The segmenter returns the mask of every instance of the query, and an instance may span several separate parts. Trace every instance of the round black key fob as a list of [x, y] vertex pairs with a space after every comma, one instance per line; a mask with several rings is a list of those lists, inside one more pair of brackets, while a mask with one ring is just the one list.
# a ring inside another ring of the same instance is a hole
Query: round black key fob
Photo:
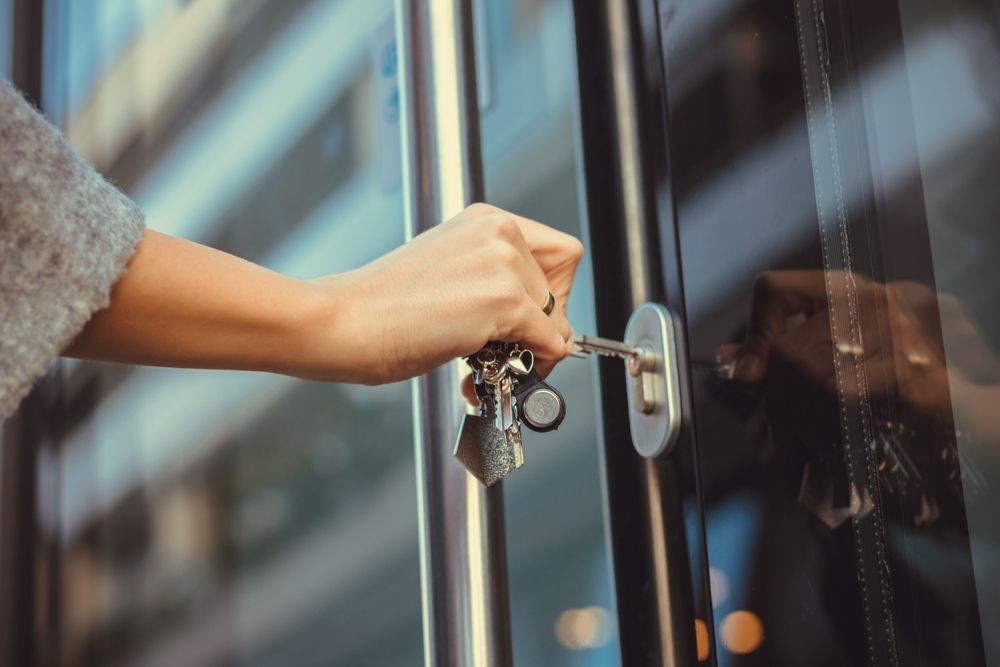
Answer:
[[566, 412], [565, 400], [559, 391], [544, 381], [533, 369], [528, 375], [520, 378], [513, 392], [517, 400], [518, 415], [523, 423], [531, 429], [537, 432], [547, 432], [557, 429], [565, 418]]

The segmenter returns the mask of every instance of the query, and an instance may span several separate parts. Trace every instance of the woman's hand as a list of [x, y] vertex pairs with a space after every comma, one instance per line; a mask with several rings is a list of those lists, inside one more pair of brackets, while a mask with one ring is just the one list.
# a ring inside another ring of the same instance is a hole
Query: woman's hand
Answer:
[[[318, 360], [305, 375], [370, 384], [390, 382], [416, 376], [453, 359], [472, 354], [490, 340], [521, 342], [535, 353], [539, 372], [546, 373], [569, 352], [570, 327], [566, 318], [566, 302], [584, 249], [577, 238], [485, 204], [475, 204], [448, 222], [426, 232], [392, 252], [355, 271], [319, 279], [313, 283], [331, 298], [329, 329], [334, 340], [327, 363]], [[542, 310], [550, 290], [556, 299], [556, 309], [547, 317]], [[347, 353], [350, 364], [337, 357]]]
[[[543, 374], [566, 355], [570, 331], [564, 308], [583, 249], [578, 240], [540, 224], [480, 203], [361, 269], [308, 282], [292, 279], [212, 248], [147, 230], [122, 279], [114, 286], [109, 307], [96, 314], [63, 354], [89, 359], [148, 365], [268, 371], [311, 379], [375, 384], [410, 378], [457, 357], [472, 354], [489, 340], [520, 341], [534, 351]], [[550, 317], [541, 311], [550, 289], [558, 302]]]
[[[772, 408], [773, 421], [795, 422], [798, 431], [810, 431], [818, 438], [838, 426], [837, 397], [857, 400], [858, 381], [840, 382], [834, 360], [854, 357], [863, 360], [865, 397], [890, 398], [908, 420], [926, 423], [951, 423], [953, 408], [963, 415], [963, 423], [985, 426], [979, 430], [994, 437], [1000, 432], [1000, 420], [980, 418], [996, 412], [987, 408], [1000, 394], [1000, 364], [983, 335], [978, 331], [955, 298], [913, 282], [878, 283], [860, 274], [814, 271], [785, 271], [760, 274], [755, 283], [747, 336], [740, 348], [733, 378], [745, 384], [761, 384]], [[832, 342], [829, 298], [848, 304], [847, 286], [853, 290], [854, 330], [841, 320], [838, 330], [846, 337], [852, 333], [862, 344], [852, 344], [851, 340]], [[942, 321], [952, 336], [952, 353], [946, 361], [941, 332]], [[858, 373], [851, 364], [842, 372]]]

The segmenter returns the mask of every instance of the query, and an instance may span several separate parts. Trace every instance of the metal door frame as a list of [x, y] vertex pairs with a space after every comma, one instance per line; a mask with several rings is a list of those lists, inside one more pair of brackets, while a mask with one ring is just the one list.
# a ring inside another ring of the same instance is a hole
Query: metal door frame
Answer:
[[[512, 662], [503, 511], [502, 482], [485, 489], [451, 454], [459, 422], [468, 405], [461, 394], [462, 362], [452, 362], [413, 381], [421, 571], [421, 587], [425, 665], [448, 667], [452, 665], [507, 666]], [[472, 5], [470, 0], [396, 0], [396, 18], [399, 61], [404, 197], [409, 235], [415, 235], [445, 221], [484, 196], [480, 140]]]
[[[55, 662], [58, 650], [57, 637], [58, 609], [55, 603], [56, 562], [51, 535], [41, 529], [43, 508], [39, 502], [41, 494], [53, 491], [43, 478], [40, 467], [54, 429], [51, 419], [53, 408], [61, 399], [57, 364], [35, 386], [14, 415], [0, 422], [0, 664], [25, 665]], [[37, 0], [12, 0], [11, 81], [37, 109], [43, 105], [43, 51], [47, 3]]]
[[[656, 0], [604, 0], [596, 3], [574, 3], [584, 170], [599, 334], [620, 338], [632, 309], [645, 301], [665, 302], [676, 315], [678, 330], [684, 330], [684, 306], [666, 147], [666, 96], [663, 85]], [[695, 665], [713, 645], [703, 521], [686, 367], [681, 377], [686, 415], [678, 445], [669, 459], [649, 462], [631, 448], [621, 362], [602, 360], [600, 367], [606, 503], [617, 603], [622, 664]], [[484, 490], [449, 456], [463, 403], [458, 391], [459, 371], [451, 364], [414, 381], [425, 657], [426, 665], [510, 665], [511, 652], [501, 489]], [[405, 192], [409, 228], [413, 234], [428, 229], [483, 196], [479, 141], [472, 9], [470, 0], [397, 0], [397, 35], [400, 57]], [[696, 640], [695, 619], [700, 619], [707, 633], [707, 643]]]
[[[667, 95], [664, 84], [660, 43], [660, 3], [655, 0], [603, 0], [592, 3], [574, 3], [584, 170], [599, 335], [621, 338], [631, 311], [646, 300], [669, 306], [679, 334], [687, 328], [668, 154]], [[632, 447], [627, 420], [627, 401], [620, 363], [604, 359], [600, 363], [607, 516], [612, 555], [622, 664], [678, 666], [715, 663], [704, 524], [690, 391], [690, 366], [683, 336], [678, 334], [683, 420], [679, 439], [673, 452], [663, 460], [643, 460]]]

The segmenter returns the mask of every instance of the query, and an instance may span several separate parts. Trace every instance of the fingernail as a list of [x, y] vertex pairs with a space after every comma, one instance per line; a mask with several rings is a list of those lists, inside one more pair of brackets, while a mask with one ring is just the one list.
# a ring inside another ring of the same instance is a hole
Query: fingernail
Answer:
[[757, 378], [761, 367], [761, 363], [759, 358], [755, 353], [743, 353], [737, 363], [735, 375], [740, 379], [745, 381], [749, 380], [753, 380]]

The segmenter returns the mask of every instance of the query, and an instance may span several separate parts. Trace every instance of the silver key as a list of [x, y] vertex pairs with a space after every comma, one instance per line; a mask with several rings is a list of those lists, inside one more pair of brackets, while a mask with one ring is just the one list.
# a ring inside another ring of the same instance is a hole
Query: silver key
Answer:
[[655, 367], [656, 361], [652, 354], [644, 348], [629, 345], [620, 341], [575, 333], [572, 338], [574, 356], [583, 357], [593, 353], [603, 356], [620, 358], [625, 360], [628, 373], [632, 378], [634, 409], [643, 414], [649, 414], [653, 409], [654, 391], [650, 372]]
[[573, 356], [584, 357], [592, 353], [603, 356], [619, 358], [626, 361], [630, 374], [634, 376], [639, 375], [646, 369], [650, 363], [647, 352], [644, 348], [632, 346], [616, 340], [574, 333], [572, 337], [573, 349]]
[[497, 404], [497, 411], [496, 420], [497, 426], [501, 431], [506, 432], [514, 427], [514, 414], [512, 390], [512, 384], [509, 375], [505, 374], [503, 378], [498, 382], [495, 389]]
[[531, 372], [534, 364], [534, 354], [530, 351], [515, 344], [509, 346], [506, 350], [506, 358], [504, 362], [506, 370], [505, 376], [497, 387], [498, 393], [501, 422], [501, 427], [513, 449], [516, 468], [522, 467], [524, 458], [519, 411], [515, 409], [515, 397], [514, 390], [519, 378]]
[[[634, 376], [634, 371], [647, 365], [651, 362], [643, 357], [644, 351], [640, 348], [634, 347], [615, 340], [580, 334], [574, 334], [572, 340], [574, 347], [572, 355], [581, 358], [586, 357], [593, 353], [603, 356], [621, 358], [630, 363], [629, 370]], [[691, 359], [690, 362], [693, 369], [711, 374], [723, 380], [732, 380], [735, 374], [735, 367], [738, 360], [738, 354], [737, 350], [720, 351], [711, 359]]]
[[516, 415], [514, 409], [513, 384], [510, 374], [506, 374], [496, 388], [498, 405], [497, 423], [506, 438], [514, 457], [514, 469], [522, 467], [524, 460], [523, 447], [519, 420]]
[[480, 400], [480, 415], [466, 415], [461, 426], [454, 453], [473, 475], [488, 487], [523, 464], [523, 449], [521, 444], [520, 427], [513, 404], [513, 381], [507, 363], [517, 346], [506, 343], [490, 342], [481, 350], [467, 360], [473, 371], [473, 378], [477, 395]]
[[621, 358], [627, 360], [632, 358], [640, 353], [640, 349], [615, 340], [581, 334], [573, 333], [572, 340], [574, 347], [573, 355], [581, 358], [593, 353], [605, 356]]

